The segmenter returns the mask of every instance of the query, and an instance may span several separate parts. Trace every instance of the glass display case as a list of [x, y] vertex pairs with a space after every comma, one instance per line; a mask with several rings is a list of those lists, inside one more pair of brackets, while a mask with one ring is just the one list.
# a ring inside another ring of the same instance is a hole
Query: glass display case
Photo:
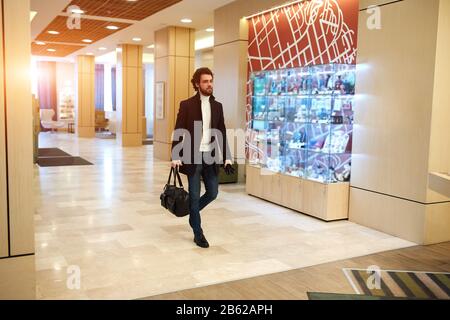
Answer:
[[344, 182], [350, 180], [353, 122], [353, 111], [355, 87], [355, 65], [328, 64], [308, 67], [271, 71], [262, 71], [251, 74], [252, 117], [251, 126], [253, 141], [249, 142], [259, 150], [258, 156], [250, 158], [250, 165], [256, 166], [280, 173], [326, 183]]

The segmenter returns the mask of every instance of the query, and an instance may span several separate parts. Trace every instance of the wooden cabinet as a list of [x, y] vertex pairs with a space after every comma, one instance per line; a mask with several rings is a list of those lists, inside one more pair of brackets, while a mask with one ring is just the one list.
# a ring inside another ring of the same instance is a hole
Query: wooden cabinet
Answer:
[[320, 183], [314, 181], [304, 180], [303, 201], [303, 212], [315, 215], [320, 218], [326, 220], [327, 202], [327, 195], [328, 185]]
[[285, 206], [294, 210], [301, 211], [303, 208], [303, 203], [304, 203], [302, 195], [303, 193], [303, 180], [298, 178], [286, 175], [280, 175], [281, 179], [281, 203]]
[[264, 185], [261, 183], [260, 176], [260, 169], [252, 166], [247, 166], [246, 169], [246, 192], [257, 197], [262, 197], [263, 195], [262, 186]]
[[247, 193], [249, 194], [297, 211], [328, 221], [348, 219], [349, 192], [349, 183], [342, 183], [326, 184], [277, 173], [268, 174], [264, 171], [257, 167], [247, 165], [246, 188]]

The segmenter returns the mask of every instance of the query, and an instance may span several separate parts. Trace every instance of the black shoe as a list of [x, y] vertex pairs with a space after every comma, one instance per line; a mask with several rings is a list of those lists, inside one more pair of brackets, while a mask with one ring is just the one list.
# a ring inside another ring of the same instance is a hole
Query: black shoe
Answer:
[[198, 237], [194, 237], [194, 241], [197, 245], [198, 246], [204, 248], [208, 248], [209, 246], [209, 244], [204, 235], [202, 233], [202, 235]]

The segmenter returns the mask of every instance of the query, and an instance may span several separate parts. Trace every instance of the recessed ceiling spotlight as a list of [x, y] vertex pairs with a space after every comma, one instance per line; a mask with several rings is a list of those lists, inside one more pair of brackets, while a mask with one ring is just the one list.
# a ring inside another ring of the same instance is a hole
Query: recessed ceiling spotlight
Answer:
[[92, 43], [93, 41], [90, 39], [83, 39], [82, 42], [88, 43]]
[[112, 25], [110, 25], [106, 27], [107, 29], [112, 30], [118, 30], [119, 28], [119, 27]]
[[138, 42], [142, 40], [141, 38], [137, 37], [136, 37], [132, 39], [133, 41]]
[[35, 44], [43, 46], [44, 45], [46, 45], [46, 43], [41, 41], [36, 41]]
[[97, 50], [104, 51], [108, 49], [104, 47], [101, 47]]
[[180, 20], [182, 21], [180, 22], [185, 23], [192, 23], [192, 20], [188, 18], [184, 18]]
[[76, 14], [84, 14], [85, 12], [83, 10], [79, 9], [73, 9], [72, 8], [71, 13]]
[[89, 52], [85, 54], [88, 55], [92, 56], [93, 54], [94, 53]]
[[216, 30], [213, 28], [207, 28], [206, 31], [209, 32], [213, 32]]
[[35, 11], [30, 11], [30, 22], [33, 21], [33, 20], [37, 14], [37, 12]]
[[53, 35], [57, 35], [60, 33], [57, 31], [51, 30], [49, 31], [48, 32], [48, 33]]
[[56, 52], [56, 50], [54, 49], [47, 49], [48, 52]]

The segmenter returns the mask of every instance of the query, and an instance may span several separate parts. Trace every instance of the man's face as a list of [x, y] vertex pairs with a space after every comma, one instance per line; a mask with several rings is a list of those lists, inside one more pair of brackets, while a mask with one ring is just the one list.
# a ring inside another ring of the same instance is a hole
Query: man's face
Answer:
[[208, 96], [212, 95], [213, 93], [213, 77], [210, 75], [206, 74], [202, 74], [200, 80], [200, 82], [198, 86], [199, 90], [203, 95]]

